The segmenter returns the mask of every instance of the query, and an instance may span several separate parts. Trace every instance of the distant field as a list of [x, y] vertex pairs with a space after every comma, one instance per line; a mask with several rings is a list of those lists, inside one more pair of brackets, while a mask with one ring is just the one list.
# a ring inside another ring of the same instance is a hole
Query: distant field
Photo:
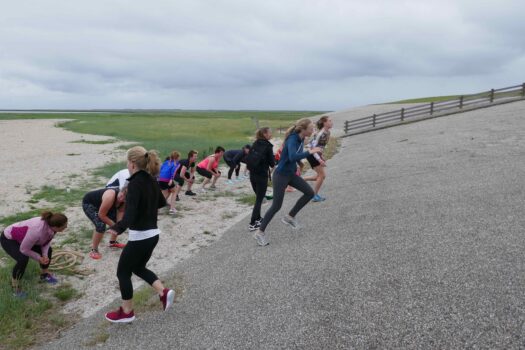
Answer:
[[[269, 126], [273, 128], [275, 137], [279, 135], [279, 128], [285, 129], [296, 120], [305, 117], [309, 117], [323, 113], [319, 111], [175, 111], [171, 112], [141, 112], [119, 113], [88, 113], [84, 114], [74, 113], [70, 114], [62, 113], [53, 114], [49, 113], [22, 113], [0, 114], [0, 119], [74, 119], [71, 121], [62, 123], [61, 126], [69, 130], [80, 133], [111, 136], [121, 140], [137, 142], [148, 149], [157, 149], [163, 157], [173, 150], [178, 150], [184, 155], [191, 149], [199, 150], [200, 155], [209, 154], [211, 149], [219, 145], [227, 149], [238, 148], [249, 142], [256, 129], [253, 117], [258, 120], [260, 126]], [[116, 166], [108, 170], [108, 174], [120, 167]]]
[[427, 97], [411, 99], [401, 100], [399, 101], [389, 102], [386, 104], [397, 104], [418, 103], [422, 103], [437, 102], [450, 100], [457, 99], [461, 96], [459, 95], [452, 95], [448, 96], [443, 96]]

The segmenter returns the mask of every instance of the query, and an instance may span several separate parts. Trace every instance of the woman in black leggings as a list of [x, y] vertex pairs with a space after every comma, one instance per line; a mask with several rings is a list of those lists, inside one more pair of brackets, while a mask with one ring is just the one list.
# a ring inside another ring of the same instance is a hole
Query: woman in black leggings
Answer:
[[41, 268], [40, 280], [53, 284], [57, 283], [57, 279], [49, 273], [48, 269], [52, 256], [51, 242], [57, 232], [63, 232], [67, 227], [68, 220], [66, 216], [60, 213], [43, 212], [40, 216], [13, 224], [7, 227], [0, 235], [0, 242], [2, 247], [16, 262], [12, 272], [12, 284], [14, 297], [24, 298], [27, 294], [21, 290], [19, 285], [19, 281], [23, 276], [30, 258], [38, 262]]
[[261, 206], [266, 193], [269, 177], [269, 168], [275, 166], [275, 160], [273, 152], [273, 146], [269, 141], [272, 137], [272, 130], [268, 127], [264, 127], [256, 131], [256, 140], [253, 144], [247, 157], [247, 165], [250, 172], [250, 181], [253, 189], [256, 195], [256, 201], [253, 209], [249, 226], [249, 231], [253, 231], [260, 227], [262, 219], [261, 216]]
[[122, 297], [122, 306], [117, 310], [105, 314], [106, 319], [111, 322], [130, 322], [135, 319], [132, 300], [133, 296], [133, 288], [131, 280], [132, 273], [143, 279], [157, 291], [164, 310], [168, 309], [173, 303], [175, 294], [173, 290], [166, 288], [154, 273], [145, 267], [148, 262], [159, 239], [159, 230], [157, 224], [157, 215], [158, 209], [166, 205], [166, 201], [155, 178], [159, 174], [160, 162], [156, 151], [147, 151], [143, 147], [137, 146], [128, 150], [127, 157], [130, 174], [125, 210], [123, 219], [110, 228], [110, 232], [121, 234], [129, 227], [129, 239], [120, 257], [117, 269], [117, 273]]
[[254, 237], [259, 245], [264, 246], [269, 244], [269, 238], [265, 231], [266, 227], [275, 215], [281, 208], [286, 188], [289, 185], [295, 188], [303, 193], [289, 213], [282, 218], [282, 222], [290, 226], [294, 229], [298, 229], [299, 225], [295, 217], [298, 212], [313, 198], [314, 192], [310, 186], [298, 175], [296, 174], [297, 162], [311, 154], [322, 151], [317, 147], [313, 148], [308, 151], [304, 151], [304, 138], [310, 136], [313, 132], [314, 126], [310, 119], [304, 118], [298, 121], [291, 127], [287, 131], [285, 138], [283, 149], [279, 163], [273, 175], [273, 200], [272, 205], [265, 214], [260, 226], [254, 235]]

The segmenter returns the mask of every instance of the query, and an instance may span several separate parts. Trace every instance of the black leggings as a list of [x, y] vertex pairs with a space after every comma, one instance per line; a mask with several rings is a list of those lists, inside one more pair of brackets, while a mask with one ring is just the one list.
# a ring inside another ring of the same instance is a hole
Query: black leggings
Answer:
[[[16, 263], [13, 269], [12, 274], [12, 278], [17, 280], [21, 279], [24, 273], [28, 263], [29, 257], [20, 252], [20, 243], [15, 240], [5, 238], [3, 232], [0, 237], [0, 241], [2, 248], [6, 251], [8, 255], [15, 259]], [[42, 254], [41, 246], [37, 245], [32, 247], [32, 251], [33, 251], [39, 254]], [[48, 257], [51, 262], [52, 256], [52, 249], [50, 246], [48, 252]], [[46, 269], [49, 267], [49, 263], [45, 265], [40, 264], [41, 269]]]
[[228, 172], [228, 179], [231, 179], [233, 172], [235, 171], [236, 176], [238, 177], [240, 172], [241, 163], [236, 164], [232, 162], [226, 161], [226, 162], [230, 168]]
[[117, 269], [117, 275], [119, 282], [121, 294], [123, 300], [131, 300], [133, 296], [133, 288], [131, 280], [132, 273], [139, 277], [151, 285], [159, 278], [154, 273], [146, 268], [146, 265], [150, 258], [154, 249], [158, 243], [159, 235], [147, 239], [135, 241], [128, 241], [120, 256]]
[[250, 181], [252, 188], [256, 195], [256, 199], [252, 213], [250, 223], [251, 225], [255, 224], [255, 221], [261, 219], [261, 208], [263, 200], [265, 196], [268, 185], [268, 175], [266, 174], [261, 175], [250, 172]]
[[272, 205], [265, 214], [260, 229], [263, 233], [266, 227], [272, 219], [275, 214], [279, 211], [282, 205], [286, 188], [289, 185], [295, 188], [303, 193], [289, 213], [290, 216], [294, 217], [314, 196], [314, 191], [306, 182], [306, 181], [296, 174], [290, 175], [283, 175], [275, 171], [273, 175], [273, 198]]

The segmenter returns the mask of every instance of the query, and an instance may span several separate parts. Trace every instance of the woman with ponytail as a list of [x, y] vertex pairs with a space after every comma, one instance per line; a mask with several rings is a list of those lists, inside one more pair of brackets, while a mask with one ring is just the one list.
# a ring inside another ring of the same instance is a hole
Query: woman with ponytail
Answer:
[[38, 262], [41, 268], [40, 280], [47, 283], [56, 284], [57, 280], [48, 270], [52, 256], [51, 242], [57, 232], [63, 232], [67, 227], [68, 218], [61, 213], [43, 212], [41, 216], [12, 224], [5, 229], [0, 236], [0, 242], [2, 247], [16, 262], [12, 272], [12, 278], [13, 296], [23, 298], [27, 294], [21, 290], [19, 282], [24, 273], [30, 258]]
[[299, 225], [295, 217], [298, 212], [313, 198], [314, 194], [312, 189], [300, 176], [296, 174], [297, 162], [311, 154], [322, 151], [317, 147], [312, 148], [308, 151], [304, 151], [304, 138], [312, 135], [314, 126], [310, 119], [304, 118], [299, 120], [291, 127], [286, 132], [284, 144], [280, 160], [273, 174], [272, 185], [273, 183], [273, 198], [272, 205], [266, 213], [259, 228], [255, 233], [254, 237], [259, 245], [264, 246], [270, 243], [268, 236], [265, 232], [266, 227], [275, 215], [281, 208], [286, 188], [289, 185], [303, 193], [289, 213], [280, 220], [294, 229], [298, 229]]
[[129, 227], [129, 235], [128, 242], [123, 250], [118, 263], [117, 272], [122, 299], [122, 305], [118, 310], [106, 313], [105, 318], [111, 322], [130, 322], [135, 319], [133, 308], [133, 288], [131, 280], [132, 273], [136, 275], [152, 286], [158, 294], [164, 310], [168, 309], [173, 303], [175, 294], [173, 290], [165, 288], [155, 273], [145, 268], [159, 240], [160, 231], [157, 225], [157, 217], [158, 209], [166, 205], [166, 201], [155, 178], [159, 175], [160, 161], [156, 151], [148, 151], [142, 147], [137, 146], [127, 150], [127, 166], [130, 174], [125, 207], [124, 218], [108, 229], [110, 233], [122, 234]]
[[[315, 181], [314, 190], [315, 194], [313, 200], [315, 202], [323, 201], [327, 198], [319, 195], [320, 188], [326, 178], [326, 174], [324, 169], [326, 166], [326, 161], [323, 156], [323, 152], [311, 154], [306, 158], [312, 168], [316, 174], [315, 176], [304, 177], [305, 181]], [[316, 124], [318, 131], [309, 143], [310, 148], [319, 147], [322, 151], [327, 146], [330, 136], [330, 130], [334, 124], [329, 116], [322, 116], [317, 122]]]

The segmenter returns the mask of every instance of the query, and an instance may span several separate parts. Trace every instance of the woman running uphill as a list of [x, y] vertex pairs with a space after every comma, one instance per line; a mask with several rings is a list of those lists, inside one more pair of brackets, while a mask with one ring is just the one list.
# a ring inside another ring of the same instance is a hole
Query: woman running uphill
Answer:
[[319, 191], [326, 177], [325, 169], [326, 163], [322, 152], [328, 143], [330, 136], [330, 129], [332, 128], [333, 124], [332, 120], [327, 116], [322, 116], [317, 122], [316, 124], [319, 131], [318, 132], [309, 144], [310, 148], [315, 147], [319, 147], [322, 151], [319, 153], [310, 154], [307, 159], [312, 169], [316, 172], [315, 176], [304, 177], [304, 181], [315, 181], [314, 190], [315, 194], [312, 201], [317, 202], [324, 201], [326, 198], [319, 195]]
[[275, 165], [275, 160], [273, 152], [273, 145], [269, 141], [272, 137], [272, 130], [266, 126], [256, 131], [256, 140], [253, 144], [247, 158], [247, 166], [250, 172], [250, 183], [256, 195], [256, 201], [253, 209], [249, 226], [249, 231], [253, 231], [260, 227], [262, 219], [261, 216], [261, 206], [268, 186], [269, 172], [269, 167], [273, 168]]
[[168, 309], [173, 303], [175, 294], [173, 290], [167, 289], [153, 272], [147, 269], [146, 266], [159, 240], [159, 230], [157, 224], [157, 215], [158, 209], [166, 205], [166, 201], [155, 178], [159, 174], [160, 162], [156, 151], [147, 151], [143, 147], [137, 146], [127, 150], [127, 164], [130, 174], [125, 211], [123, 219], [109, 229], [110, 233], [122, 234], [129, 226], [129, 236], [128, 243], [121, 254], [117, 269], [117, 273], [122, 299], [122, 306], [117, 310], [105, 314], [106, 319], [111, 322], [130, 322], [135, 319], [133, 308], [133, 288], [131, 280], [132, 273], [146, 281], [157, 291], [164, 310]]
[[60, 213], [43, 212], [41, 216], [12, 224], [5, 229], [0, 236], [0, 242], [2, 247], [16, 262], [12, 272], [12, 280], [13, 296], [20, 298], [26, 297], [26, 293], [20, 289], [19, 282], [24, 273], [30, 258], [36, 261], [40, 264], [41, 270], [40, 280], [52, 284], [57, 283], [57, 279], [48, 272], [48, 268], [52, 257], [52, 253], [51, 242], [57, 232], [63, 232], [67, 227], [68, 220], [66, 216]]
[[269, 244], [269, 238], [265, 231], [266, 227], [272, 219], [275, 214], [280, 210], [284, 197], [286, 187], [289, 185], [303, 192], [303, 196], [300, 197], [288, 215], [282, 218], [282, 222], [290, 226], [294, 229], [298, 229], [299, 225], [295, 218], [296, 214], [313, 198], [314, 194], [312, 189], [301, 177], [296, 174], [297, 161], [305, 158], [310, 154], [316, 153], [322, 150], [316, 146], [308, 151], [303, 150], [304, 142], [304, 138], [310, 136], [313, 132], [314, 126], [310, 119], [304, 118], [297, 121], [295, 125], [288, 129], [286, 133], [283, 149], [279, 163], [273, 175], [273, 200], [272, 205], [265, 214], [260, 227], [253, 236], [259, 245], [264, 246]]

